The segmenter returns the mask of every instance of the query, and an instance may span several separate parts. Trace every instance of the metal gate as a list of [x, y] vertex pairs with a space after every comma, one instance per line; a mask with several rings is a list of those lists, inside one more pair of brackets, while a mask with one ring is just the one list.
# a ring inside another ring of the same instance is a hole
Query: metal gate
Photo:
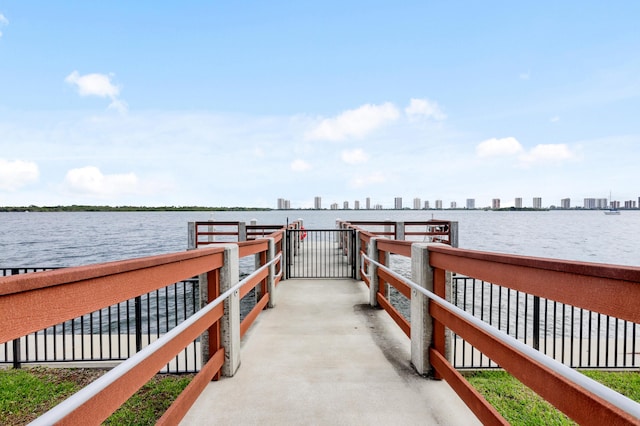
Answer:
[[356, 278], [356, 244], [355, 231], [350, 229], [316, 229], [312, 230], [300, 229], [287, 230], [286, 263], [286, 270], [287, 278]]

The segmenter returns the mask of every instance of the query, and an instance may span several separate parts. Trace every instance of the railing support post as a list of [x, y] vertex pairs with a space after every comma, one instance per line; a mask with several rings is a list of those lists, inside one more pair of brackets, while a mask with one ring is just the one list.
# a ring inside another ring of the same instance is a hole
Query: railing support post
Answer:
[[[220, 329], [222, 346], [225, 348], [225, 361], [221, 371], [223, 376], [230, 377], [234, 376], [240, 364], [240, 304], [239, 291], [237, 290], [224, 301], [224, 314], [221, 320], [221, 325]], [[235, 244], [224, 244], [224, 255], [225, 259], [224, 264], [220, 271], [220, 290], [221, 294], [225, 292], [234, 286], [239, 282], [239, 247]]]
[[195, 222], [188, 222], [188, 242], [187, 249], [190, 250], [194, 249], [197, 247], [196, 234], [196, 227]]
[[396, 222], [395, 229], [395, 240], [404, 241], [405, 239], [405, 223], [403, 222]]
[[451, 221], [449, 224], [449, 244], [453, 247], [458, 247], [458, 238], [459, 234], [458, 229], [458, 222], [456, 221]]
[[[377, 271], [378, 268], [377, 265], [370, 263], [368, 269], [370, 276], [369, 275], [370, 283], [369, 289], [370, 291], [370, 304], [373, 308], [378, 306], [377, 295], [379, 288], [379, 281]], [[371, 237], [368, 248], [368, 256], [375, 261], [378, 262], [378, 256], [377, 241], [381, 238], [377, 237]]]
[[238, 222], [238, 242], [242, 242], [247, 241], [247, 232], [246, 223], [244, 222]]
[[[447, 359], [451, 359], [451, 349], [447, 337], [442, 333], [441, 339], [445, 338], [444, 342], [435, 342], [438, 332], [429, 311], [429, 298], [414, 289], [411, 295], [411, 362], [418, 373], [422, 375], [430, 375], [434, 373], [429, 357], [429, 350], [432, 345], [437, 349], [444, 350], [444, 354]], [[412, 266], [411, 264], [412, 281], [427, 290], [438, 293], [435, 270], [429, 265], [429, 246], [443, 246], [439, 243], [413, 243], [411, 251]], [[445, 287], [449, 286], [451, 281], [450, 274], [446, 273], [444, 280]], [[449, 293], [445, 298], [450, 299]]]
[[[274, 308], [275, 304], [276, 294], [275, 296], [276, 286], [275, 278], [276, 272], [276, 265], [272, 264], [269, 268], [269, 273], [266, 279], [266, 283], [267, 291], [269, 295], [269, 300], [267, 306], [269, 308]], [[268, 249], [266, 258], [267, 262], [271, 261], [275, 258], [276, 254], [275, 238], [267, 238], [268, 242]], [[284, 268], [284, 260], [285, 259], [281, 258], [280, 263], [280, 268]]]

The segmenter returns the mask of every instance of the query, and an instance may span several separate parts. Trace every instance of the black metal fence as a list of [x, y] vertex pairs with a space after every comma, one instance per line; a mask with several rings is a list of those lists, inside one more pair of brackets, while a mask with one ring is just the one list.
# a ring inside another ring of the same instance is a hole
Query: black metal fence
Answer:
[[[469, 313], [521, 341], [570, 367], [580, 368], [630, 369], [640, 367], [640, 328], [638, 324], [517, 291], [469, 277], [455, 276], [453, 280], [452, 302]], [[455, 336], [453, 342], [454, 366], [461, 369], [468, 368], [496, 368], [496, 364], [459, 337]]]
[[298, 229], [286, 230], [287, 238], [286, 269], [286, 278], [354, 278], [356, 270], [355, 259], [355, 231], [348, 229], [316, 229], [312, 230]]
[[[17, 368], [26, 363], [55, 363], [118, 362], [126, 359], [154, 341], [193, 314], [199, 305], [199, 291], [197, 278], [182, 281], [112, 306], [82, 316], [0, 345], [0, 364], [10, 364]], [[172, 373], [198, 371], [201, 365], [201, 355], [198, 338], [161, 371]], [[0, 273], [4, 276], [48, 270], [53, 268], [0, 268]]]

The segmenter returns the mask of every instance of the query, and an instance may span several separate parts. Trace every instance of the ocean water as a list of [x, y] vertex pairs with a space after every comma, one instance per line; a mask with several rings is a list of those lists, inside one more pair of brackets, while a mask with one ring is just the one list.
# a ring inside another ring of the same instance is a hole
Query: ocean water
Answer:
[[607, 216], [601, 211], [561, 211], [511, 212], [442, 210], [438, 211], [390, 210], [375, 211], [355, 210], [292, 210], [286, 211], [246, 212], [104, 212], [0, 213], [0, 268], [75, 266], [180, 251], [187, 249], [187, 225], [189, 221], [250, 221], [255, 218], [259, 224], [284, 224], [302, 218], [307, 229], [333, 228], [338, 218], [345, 220], [368, 220], [417, 221], [435, 219], [458, 221], [460, 248], [542, 257], [636, 266], [640, 266], [640, 211], [624, 211], [618, 216]]

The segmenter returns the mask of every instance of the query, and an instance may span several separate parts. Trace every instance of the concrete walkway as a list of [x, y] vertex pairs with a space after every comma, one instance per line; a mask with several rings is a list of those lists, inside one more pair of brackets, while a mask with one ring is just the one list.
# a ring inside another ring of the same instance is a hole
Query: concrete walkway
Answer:
[[368, 289], [364, 283], [351, 280], [284, 280], [277, 288], [276, 308], [264, 311], [243, 340], [240, 367], [234, 378], [224, 378], [208, 385], [181, 424], [186, 425], [413, 425], [466, 425], [479, 424], [478, 420], [444, 381], [435, 381], [418, 376], [410, 366], [410, 341], [384, 312], [368, 306]]

